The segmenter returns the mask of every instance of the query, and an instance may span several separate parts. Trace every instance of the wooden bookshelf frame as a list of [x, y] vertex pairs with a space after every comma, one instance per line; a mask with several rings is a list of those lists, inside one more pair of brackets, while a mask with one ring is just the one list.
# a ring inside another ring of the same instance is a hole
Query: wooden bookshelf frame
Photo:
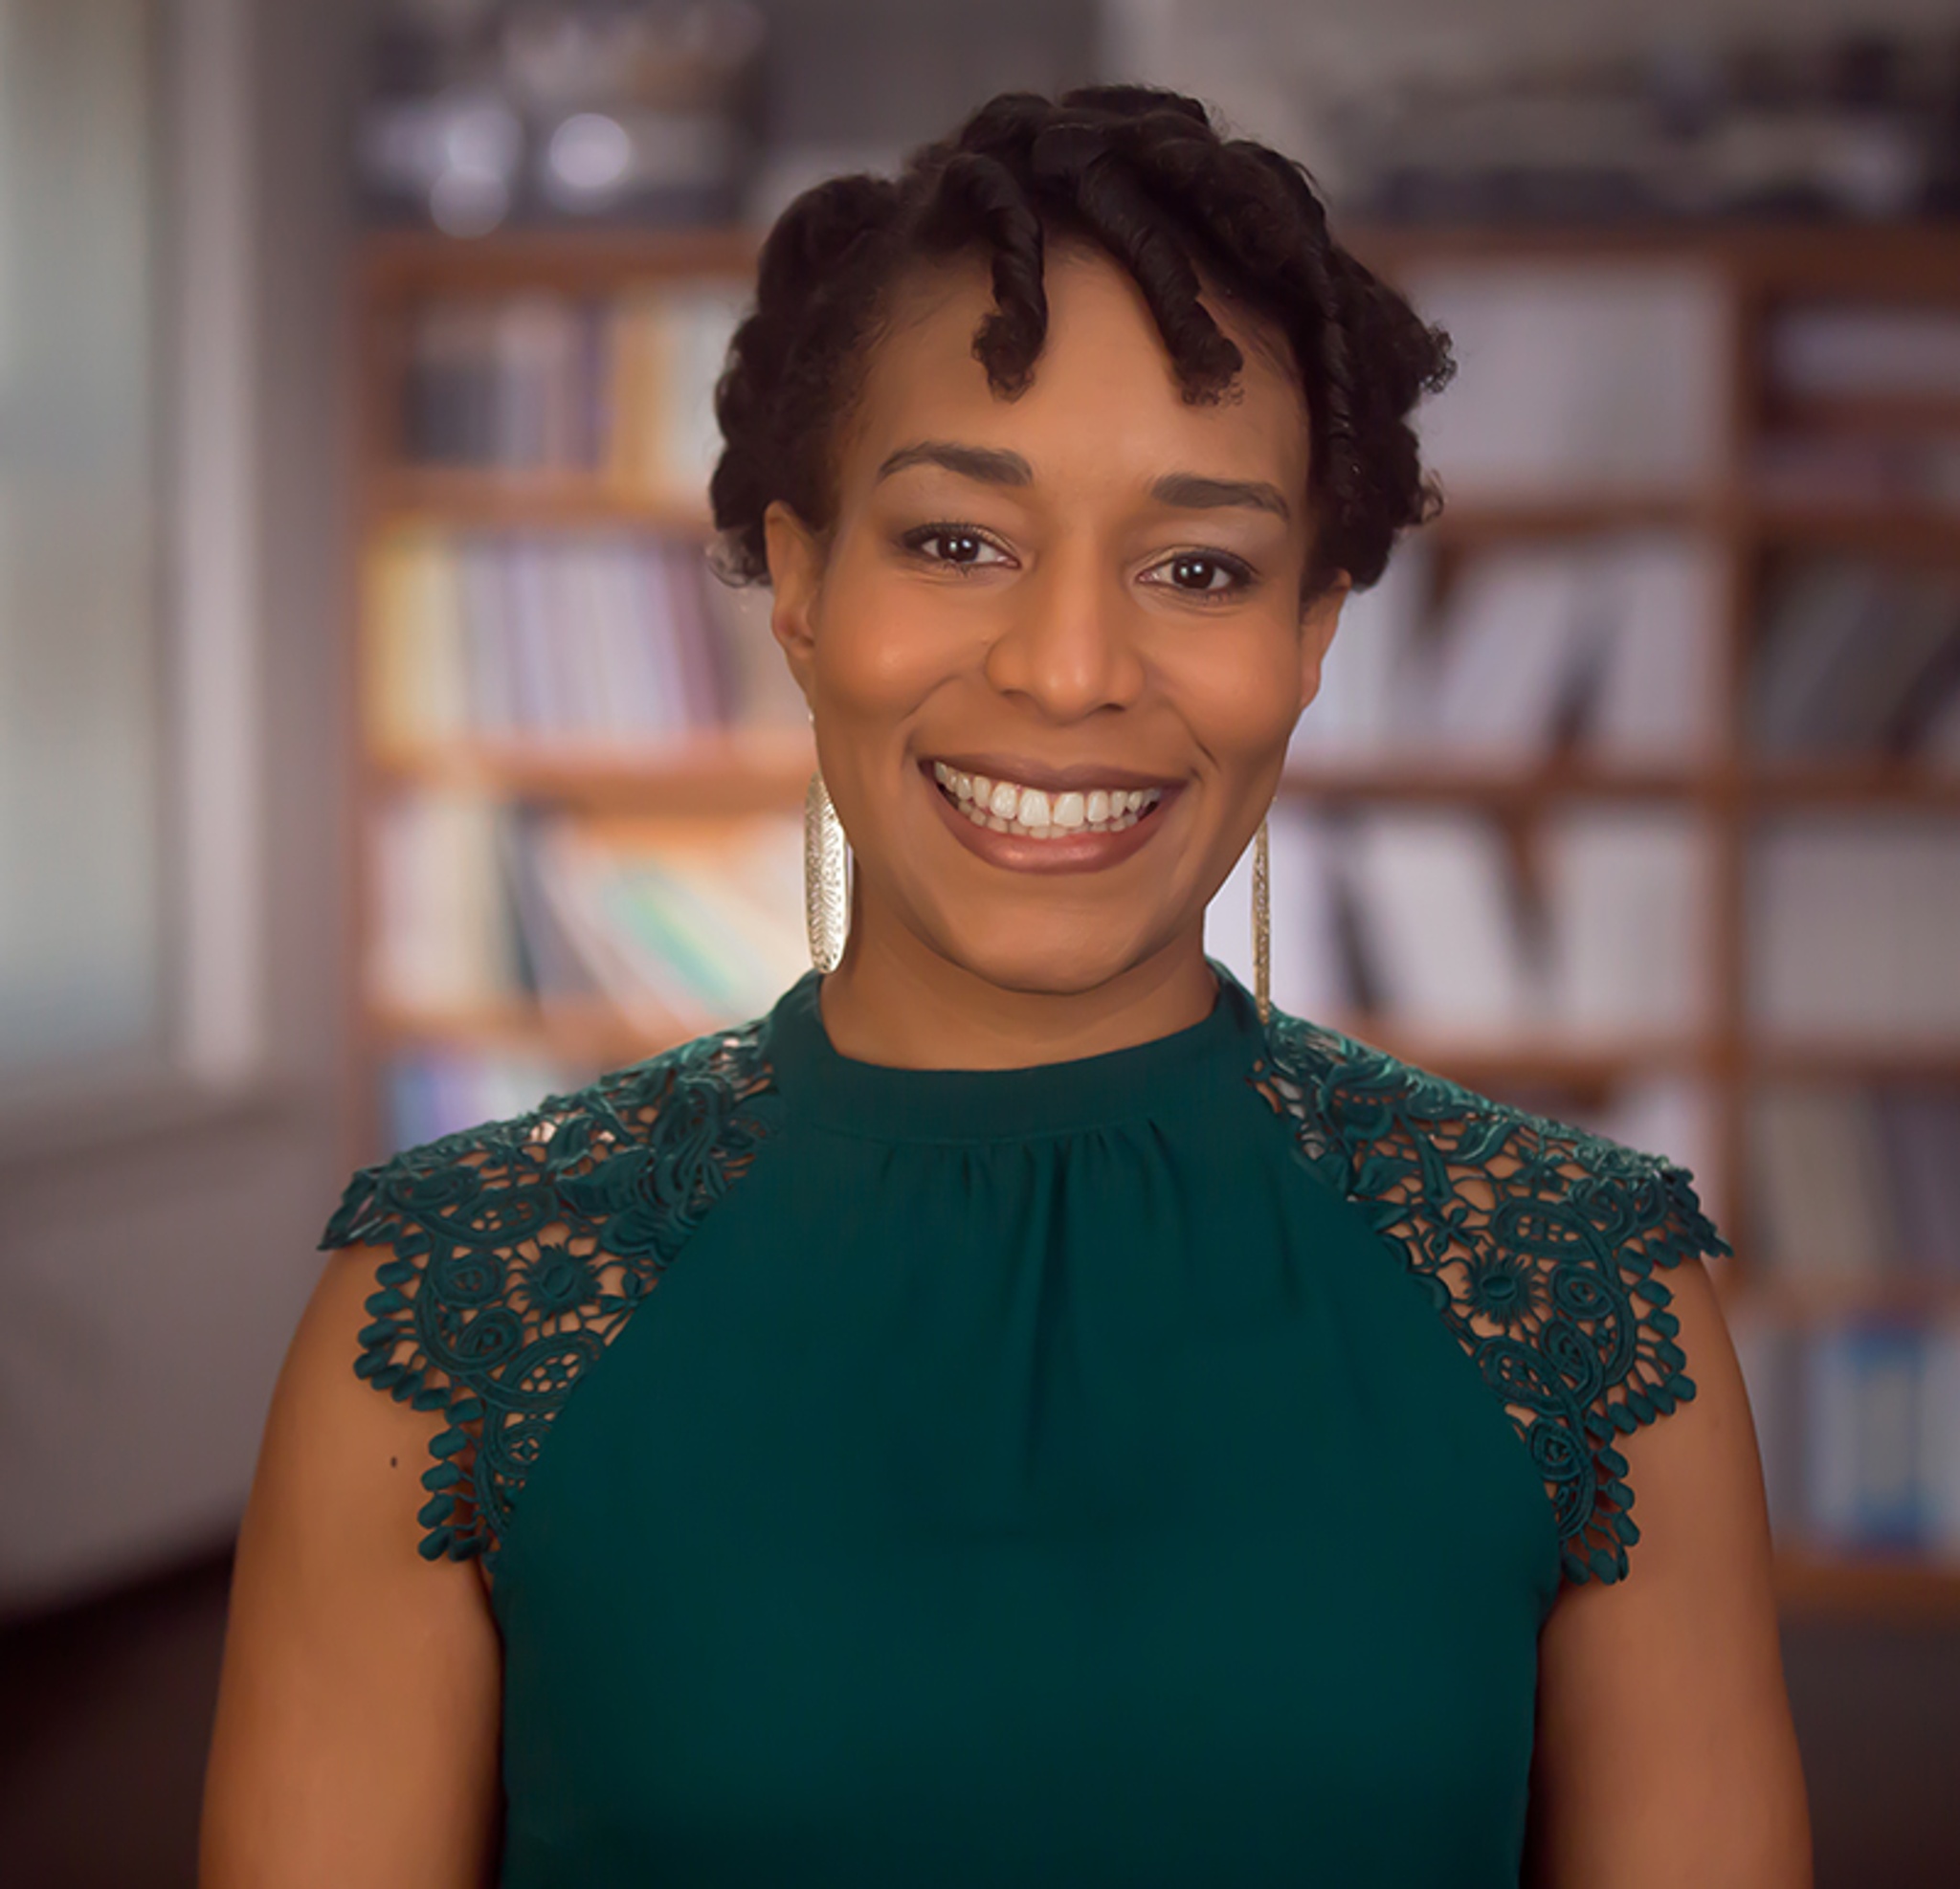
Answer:
[[[1418, 263], [1591, 259], [1686, 260], [1711, 272], [1726, 297], [1731, 373], [1720, 476], [1703, 492], [1613, 492], [1511, 504], [1476, 500], [1450, 505], [1429, 530], [1446, 550], [1645, 527], [1676, 527], [1698, 534], [1723, 557], [1726, 592], [1716, 749], [1692, 767], [1623, 767], [1564, 756], [1521, 772], [1388, 758], [1289, 768], [1281, 791], [1321, 804], [1426, 803], [1481, 805], [1519, 828], [1571, 803], [1604, 801], [1679, 807], [1701, 822], [1714, 843], [1716, 892], [1709, 944], [1715, 1003], [1707, 1028], [1670, 1039], [1421, 1038], [1372, 1018], [1329, 1019], [1409, 1058], [1478, 1086], [1603, 1096], [1633, 1077], [1687, 1073], [1709, 1087], [1720, 1122], [1713, 1186], [1740, 1257], [1722, 1281], [1729, 1293], [1749, 1293], [1747, 1106], [1751, 1085], [1767, 1078], [1960, 1078], [1960, 1044], [1761, 1041], [1749, 1027], [1746, 884], [1749, 836], [1760, 820], [1795, 809], [1919, 810], [1960, 819], [1960, 777], [1882, 761], [1760, 763], [1747, 753], [1744, 708], [1764, 569], [1790, 549], [1829, 549], [1960, 568], [1960, 511], [1765, 502], [1752, 488], [1758, 442], [1777, 429], [1960, 436], [1960, 404], [1774, 399], [1764, 383], [1764, 326], [1790, 299], [1908, 300], [1960, 307], [1960, 246], [1949, 229], [1654, 228], [1613, 230], [1366, 230], [1353, 236], [1355, 250], [1391, 279]], [[406, 309], [428, 298], [494, 298], [531, 288], [592, 297], [663, 281], [751, 279], [760, 236], [746, 231], [518, 235], [467, 243], [409, 232], [370, 236], [358, 258], [353, 329], [361, 404], [355, 512], [361, 559], [377, 534], [410, 523], [496, 527], [622, 524], [676, 534], [706, 534], [701, 508], [611, 492], [596, 478], [539, 479], [404, 466], [397, 449]], [[797, 807], [813, 756], [801, 736], [703, 738], [675, 751], [617, 751], [474, 743], [430, 753], [379, 752], [362, 734], [355, 743], [350, 830], [357, 850], [348, 967], [355, 1029], [348, 1074], [350, 1151], [364, 1159], [378, 1151], [377, 1074], [390, 1052], [410, 1044], [491, 1047], [605, 1066], [650, 1055], [682, 1030], [586, 1007], [401, 1016], [370, 1003], [362, 980], [372, 920], [368, 841], [377, 805], [408, 784], [442, 784], [589, 811], [738, 814]], [[1781, 1554], [1779, 1590], [1790, 1612], [1960, 1621], [1960, 1566]], [[1793, 1315], [1815, 1319], [1864, 1308], [1919, 1313], [1960, 1310], [1960, 1293], [1889, 1280], [1872, 1289], [1810, 1298], [1756, 1288]], [[360, 702], [356, 656], [349, 656], [349, 699]]]

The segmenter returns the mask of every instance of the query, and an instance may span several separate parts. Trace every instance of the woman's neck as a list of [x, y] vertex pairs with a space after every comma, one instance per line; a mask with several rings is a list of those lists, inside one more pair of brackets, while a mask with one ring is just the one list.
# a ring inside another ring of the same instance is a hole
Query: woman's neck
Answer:
[[837, 1053], [857, 1060], [895, 1067], [927, 1069], [1009, 1069], [1070, 1060], [1133, 1047], [1196, 1024], [1212, 1012], [1217, 982], [1205, 959], [1201, 928], [1088, 990], [1054, 992], [1003, 988], [938, 953], [902, 926], [874, 925], [854, 931], [842, 962], [821, 987], [821, 1012], [827, 1034]]

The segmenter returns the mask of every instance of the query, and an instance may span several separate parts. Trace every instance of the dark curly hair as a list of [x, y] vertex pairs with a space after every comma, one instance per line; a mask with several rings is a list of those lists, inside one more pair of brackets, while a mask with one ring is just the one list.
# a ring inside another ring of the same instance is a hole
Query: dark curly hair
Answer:
[[1310, 585], [1344, 570], [1358, 589], [1379, 579], [1398, 531], [1433, 517], [1440, 498], [1422, 471], [1409, 414], [1423, 392], [1440, 389], [1453, 370], [1447, 339], [1330, 237], [1322, 203], [1300, 166], [1255, 141], [1221, 138], [1200, 100], [1141, 84], [1073, 89], [1057, 101], [1030, 93], [1003, 93], [973, 113], [950, 139], [920, 147], [897, 179], [843, 175], [804, 191], [779, 216], [760, 253], [756, 305], [736, 332], [715, 399], [725, 446], [710, 483], [719, 571], [732, 583], [767, 580], [763, 514], [778, 499], [819, 532], [834, 522], [835, 441], [857, 395], [894, 285], [913, 267], [976, 251], [990, 256], [995, 307], [979, 324], [972, 347], [997, 395], [1013, 398], [1029, 385], [1048, 329], [1043, 249], [1048, 240], [1089, 240], [1131, 274], [1147, 300], [1189, 402], [1214, 402], [1232, 387], [1244, 358], [1200, 302], [1210, 286], [1268, 320], [1286, 335], [1303, 385], [1311, 433], [1311, 493], [1319, 533]]

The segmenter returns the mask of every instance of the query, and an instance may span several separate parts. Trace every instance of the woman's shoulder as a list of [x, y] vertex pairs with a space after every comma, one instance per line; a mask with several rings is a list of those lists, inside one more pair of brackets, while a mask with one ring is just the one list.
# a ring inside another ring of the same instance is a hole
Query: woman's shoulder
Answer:
[[1666, 1275], [1728, 1248], [1702, 1208], [1690, 1172], [1677, 1163], [1480, 1094], [1338, 1032], [1276, 1011], [1255, 1080], [1310, 1169], [1348, 1199], [1426, 1289], [1432, 1305], [1502, 1401], [1543, 1473], [1555, 1511], [1568, 1578], [1614, 1582], [1628, 1572], [1627, 1547], [1637, 1539], [1621, 1440], [1695, 1397]]
[[352, 1368], [373, 1388], [443, 1420], [430, 1446], [422, 1549], [427, 1558], [494, 1557], [527, 1468], [555, 1412], [652, 1290], [663, 1270], [752, 1163], [778, 1123], [778, 1101], [765, 1049], [766, 1019], [695, 1039], [506, 1120], [492, 1122], [410, 1148], [354, 1174], [319, 1244], [326, 1250], [359, 1246], [372, 1252], [374, 1283]]

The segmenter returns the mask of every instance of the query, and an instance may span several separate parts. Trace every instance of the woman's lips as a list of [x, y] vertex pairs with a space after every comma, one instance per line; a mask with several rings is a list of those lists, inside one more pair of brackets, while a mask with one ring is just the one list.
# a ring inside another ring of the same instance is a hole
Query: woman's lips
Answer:
[[1113, 784], [1112, 773], [1070, 769], [1069, 774], [1098, 784], [1072, 788], [1051, 771], [1054, 789], [969, 772], [944, 762], [920, 768], [952, 833], [971, 852], [1004, 869], [1026, 872], [1078, 873], [1118, 865], [1147, 844], [1180, 788], [1172, 782], [1130, 788]]

